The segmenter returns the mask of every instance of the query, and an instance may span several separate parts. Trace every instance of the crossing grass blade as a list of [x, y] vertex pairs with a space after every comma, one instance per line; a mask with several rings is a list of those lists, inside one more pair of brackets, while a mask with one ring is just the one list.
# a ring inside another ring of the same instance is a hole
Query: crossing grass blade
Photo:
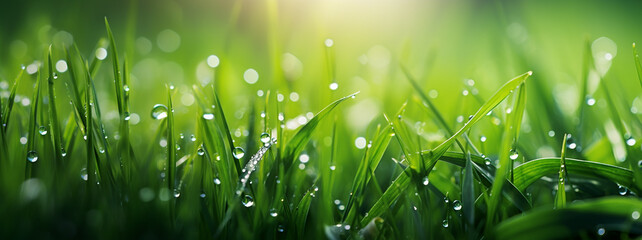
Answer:
[[23, 70], [22, 68], [16, 77], [11, 88], [10, 93], [5, 105], [3, 106], [2, 111], [2, 115], [1, 122], [2, 130], [6, 133], [7, 129], [9, 125], [10, 116], [14, 105], [16, 93], [20, 81], [24, 72], [24, 68]]
[[358, 92], [339, 99], [331, 103], [323, 109], [305, 124], [288, 142], [285, 147], [283, 151], [282, 158], [284, 160], [285, 170], [287, 171], [290, 167], [296, 160], [296, 158], [301, 152], [312, 136], [313, 133], [320, 121], [326, 117], [334, 108], [342, 102], [346, 100], [355, 96]]
[[[618, 231], [627, 232], [633, 234], [642, 234], [642, 223], [637, 220], [642, 209], [642, 201], [636, 198], [612, 197], [608, 197], [595, 200], [589, 200], [578, 203], [571, 204], [565, 208], [561, 209], [543, 209], [535, 210], [526, 214], [509, 218], [498, 225], [494, 230], [492, 235], [492, 239], [564, 239], [579, 238], [582, 232], [589, 234], [590, 238], [599, 238], [601, 230], [603, 234], [607, 233], [605, 237], [612, 236], [606, 231]], [[619, 236], [614, 233], [613, 238]]]
[[[533, 72], [528, 72], [512, 79], [503, 86], [483, 105], [479, 109], [464, 125], [464, 126], [448, 139], [431, 151], [428, 160], [425, 165], [430, 169], [433, 167], [436, 162], [448, 149], [451, 146], [455, 139], [468, 130], [484, 116], [493, 109], [527, 79]], [[404, 191], [408, 186], [410, 182], [409, 174], [403, 173], [397, 177], [379, 200], [372, 206], [367, 215], [361, 220], [361, 226], [364, 226], [370, 222], [374, 217], [381, 216]], [[410, 167], [405, 171], [411, 171]]]
[[[605, 179], [619, 184], [638, 192], [639, 191], [634, 184], [632, 171], [628, 169], [616, 166], [601, 163], [575, 159], [565, 158], [565, 162], [566, 170], [569, 174], [586, 176], [596, 178]], [[552, 175], [558, 172], [561, 160], [560, 158], [555, 157], [553, 158], [542, 158], [529, 161], [517, 167], [513, 170], [515, 178], [513, 182], [518, 189], [523, 190], [542, 177]]]
[[514, 159], [512, 157], [517, 141], [522, 117], [524, 113], [526, 92], [525, 91], [525, 85], [522, 84], [517, 95], [515, 95], [514, 103], [512, 105], [512, 111], [508, 115], [504, 127], [504, 131], [501, 142], [499, 153], [499, 165], [495, 173], [494, 181], [491, 190], [490, 198], [487, 203], [486, 226], [487, 232], [494, 224], [495, 218], [498, 213], [496, 212], [502, 195], [501, 193], [504, 187], [505, 182], [509, 181], [513, 174], [513, 170], [512, 168]]

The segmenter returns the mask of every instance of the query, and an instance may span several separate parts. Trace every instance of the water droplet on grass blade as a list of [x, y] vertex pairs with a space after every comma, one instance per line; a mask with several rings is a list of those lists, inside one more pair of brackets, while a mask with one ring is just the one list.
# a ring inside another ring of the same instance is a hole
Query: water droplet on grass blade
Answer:
[[593, 106], [596, 102], [596, 101], [593, 97], [587, 96], [586, 102], [588, 106]]
[[205, 153], [205, 152], [202, 147], [199, 147], [197, 151], [197, 153], [199, 156], [203, 156]]
[[47, 128], [44, 126], [40, 126], [38, 131], [40, 135], [44, 136], [45, 135], [48, 133]]
[[605, 229], [601, 227], [599, 229], [598, 227], [597, 233], [598, 235], [603, 236], [605, 233]]
[[449, 225], [448, 220], [444, 220], [442, 221], [442, 225], [444, 228], [448, 228]]
[[337, 90], [338, 88], [338, 83], [334, 82], [329, 85], [330, 90]]
[[27, 159], [28, 161], [33, 163], [37, 161], [39, 157], [38, 158], [38, 153], [36, 151], [32, 150], [27, 153]]
[[151, 112], [151, 116], [153, 119], [160, 120], [167, 117], [167, 113], [168, 109], [165, 105], [161, 104], [157, 104], [155, 105], [154, 105]]
[[429, 183], [429, 179], [427, 176], [423, 178], [422, 184], [425, 186], [427, 186]]
[[180, 190], [176, 189], [174, 189], [173, 194], [174, 197], [176, 198], [180, 197]]
[[244, 157], [245, 153], [243, 148], [239, 147], [235, 147], [233, 151], [233, 157], [236, 159], [240, 159]]
[[626, 195], [628, 191], [628, 189], [627, 188], [623, 186], [618, 184], [618, 193], [621, 195]]
[[214, 119], [214, 114], [210, 113], [204, 113], [203, 116], [203, 118], [207, 120], [211, 120]]
[[456, 211], [458, 211], [462, 209], [462, 206], [459, 200], [454, 200], [453, 203], [453, 209]]
[[214, 178], [213, 180], [214, 184], [219, 185], [221, 184], [221, 182], [219, 178]]
[[88, 173], [86, 168], [82, 168], [80, 171], [80, 176], [82, 180], [87, 181], [88, 179]]
[[270, 216], [272, 217], [276, 217], [278, 216], [278, 212], [277, 209], [273, 208], [270, 210]]
[[270, 135], [267, 133], [262, 133], [260, 137], [260, 141], [265, 144], [269, 142], [270, 140]]
[[626, 144], [629, 146], [634, 146], [636, 144], [636, 140], [632, 137], [631, 137], [626, 140]]
[[516, 160], [519, 156], [518, 152], [514, 150], [511, 150], [510, 157], [511, 160]]
[[249, 195], [245, 195], [242, 199], [242, 203], [245, 207], [249, 207], [248, 208], [253, 206], [254, 205], [254, 201], [252, 197]]

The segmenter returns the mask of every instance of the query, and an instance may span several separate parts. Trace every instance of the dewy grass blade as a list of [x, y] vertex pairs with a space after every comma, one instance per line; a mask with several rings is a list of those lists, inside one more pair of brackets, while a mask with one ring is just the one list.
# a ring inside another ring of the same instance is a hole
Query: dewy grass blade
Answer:
[[303, 126], [286, 145], [282, 157], [284, 161], [286, 172], [296, 159], [312, 136], [312, 134], [319, 123], [322, 119], [326, 116], [339, 104], [347, 99], [355, 97], [358, 92], [337, 100], [328, 105]]
[[15, 79], [8, 98], [7, 101], [2, 110], [2, 119], [1, 117], [2, 130], [6, 133], [9, 122], [11, 112], [14, 104], [16, 93], [20, 80], [21, 79], [24, 72], [24, 68], [23, 70], [22, 68]]
[[562, 148], [560, 158], [560, 165], [558, 181], [557, 190], [555, 201], [555, 208], [558, 209], [562, 208], [566, 206], [566, 196], [565, 183], [567, 180], [566, 166], [565, 164], [566, 150], [567, 134], [564, 134], [564, 138], [562, 142]]
[[634, 59], [635, 65], [637, 72], [638, 78], [640, 82], [640, 83], [642, 87], [642, 66], [640, 62], [640, 58], [638, 52], [636, 48], [636, 44], [634, 42], [632, 45]]
[[39, 155], [36, 149], [36, 139], [38, 112], [39, 102], [40, 104], [41, 79], [40, 72], [38, 72], [37, 80], [34, 88], [33, 99], [30, 112], [29, 127], [27, 146], [27, 150], [26, 157], [23, 159], [26, 160], [25, 175], [25, 179], [31, 178], [33, 173], [33, 167], [37, 162]]
[[[451, 146], [455, 139], [472, 127], [476, 123], [489, 112], [493, 109], [527, 79], [533, 72], [528, 72], [510, 80], [503, 86], [483, 105], [479, 109], [466, 123], [463, 127], [447, 140], [431, 151], [428, 161], [425, 165], [431, 168], [436, 162], [447, 150]], [[361, 220], [361, 225], [364, 226], [370, 222], [375, 217], [382, 215], [405, 190], [409, 186], [410, 180], [409, 174], [401, 173], [394, 181], [389, 188], [385, 191], [383, 195], [374, 205], [369, 211], [367, 215]], [[411, 167], [405, 170], [410, 171]]]
[[175, 207], [176, 201], [173, 196], [175, 191], [177, 191], [175, 188], [176, 159], [176, 146], [174, 123], [174, 109], [172, 99], [172, 95], [170, 87], [168, 85], [167, 90], [167, 105], [168, 109], [167, 116], [167, 154], [168, 152], [167, 161], [167, 176], [168, 190], [172, 193], [172, 197], [170, 197], [169, 207], [170, 215], [170, 221], [174, 226], [175, 216], [176, 218]]
[[515, 159], [513, 157], [516, 153], [515, 147], [518, 140], [518, 132], [520, 128], [522, 116], [523, 116], [525, 107], [525, 85], [522, 83], [513, 105], [509, 114], [508, 114], [500, 147], [499, 158], [499, 165], [496, 171], [494, 181], [491, 190], [489, 201], [487, 205], [486, 226], [487, 233], [494, 224], [495, 217], [498, 213], [496, 212], [502, 195], [503, 186], [508, 180], [506, 178], [512, 176], [512, 163]]
[[55, 164], [57, 168], [61, 167], [63, 159], [62, 154], [62, 150], [63, 146], [61, 136], [57, 110], [56, 107], [56, 99], [54, 85], [54, 80], [58, 78], [54, 73], [54, 67], [52, 57], [52, 50], [50, 45], [49, 49], [48, 60], [48, 96], [49, 102], [48, 106], [49, 108], [50, 134], [54, 149], [54, 154]]

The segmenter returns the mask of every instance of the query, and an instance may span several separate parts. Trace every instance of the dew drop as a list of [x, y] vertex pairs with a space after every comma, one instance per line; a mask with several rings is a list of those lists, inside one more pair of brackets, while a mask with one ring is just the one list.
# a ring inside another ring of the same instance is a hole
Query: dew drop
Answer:
[[205, 198], [206, 197], [206, 193], [202, 191], [200, 195], [198, 195], [202, 198]]
[[202, 147], [199, 147], [197, 151], [197, 153], [199, 156], [203, 156], [205, 153], [205, 152]]
[[240, 159], [244, 157], [245, 153], [243, 148], [239, 147], [235, 147], [233, 151], [233, 157], [236, 159]]
[[[329, 169], [333, 171], [336, 170], [336, 166], [334, 165], [332, 165], [328, 168], [331, 168]], [[641, 161], [642, 161], [642, 160], [641, 159]]]
[[429, 179], [427, 176], [423, 178], [422, 184], [425, 186], [427, 186], [429, 183]]
[[269, 142], [270, 140], [270, 135], [267, 133], [262, 133], [260, 136], [260, 141], [265, 144]]
[[214, 119], [214, 114], [210, 113], [204, 113], [203, 116], [203, 118], [207, 120], [211, 120]]
[[88, 173], [86, 168], [82, 168], [80, 171], [80, 176], [82, 180], [87, 181], [88, 179]]
[[633, 220], [638, 220], [640, 217], [640, 212], [638, 211], [633, 211], [631, 215]]
[[453, 209], [456, 211], [458, 211], [462, 209], [462, 206], [459, 200], [454, 200], [453, 203]]
[[626, 144], [629, 146], [634, 146], [636, 144], [636, 140], [632, 137], [631, 137], [626, 140]]
[[221, 182], [219, 178], [214, 178], [213, 180], [214, 184], [219, 185], [221, 184]]
[[272, 217], [276, 217], [278, 216], [278, 212], [277, 209], [273, 208], [270, 210], [270, 216]]
[[242, 203], [245, 207], [249, 207], [248, 208], [253, 206], [254, 205], [254, 201], [252, 197], [249, 195], [245, 195], [242, 199]]
[[38, 153], [36, 151], [32, 150], [27, 153], [27, 159], [28, 161], [33, 163], [37, 161], [39, 157], [38, 158]]
[[601, 227], [599, 229], [598, 227], [597, 233], [598, 235], [603, 236], [605, 233], [605, 229]]
[[47, 134], [48, 132], [46, 127], [44, 126], [40, 126], [38, 132], [41, 133], [39, 134], [43, 136]]
[[446, 219], [442, 221], [442, 225], [444, 228], [448, 228], [449, 224], [447, 219]]
[[285, 231], [285, 227], [283, 225], [279, 224], [277, 228], [277, 231], [283, 233]]
[[488, 139], [484, 136], [481, 136], [480, 139], [481, 142], [486, 142], [487, 140]]
[[338, 83], [334, 82], [329, 85], [330, 90], [334, 90], [338, 89]]
[[518, 152], [514, 150], [512, 150], [509, 157], [510, 157], [511, 160], [516, 160], [519, 156]]
[[180, 197], [181, 193], [180, 194], [180, 190], [176, 189], [174, 189], [173, 194], [174, 197], [176, 198]]
[[160, 120], [167, 117], [168, 108], [165, 105], [161, 104], [158, 104], [154, 105], [151, 112], [151, 116], [153, 119]]
[[589, 96], [587, 96], [586, 102], [588, 106], [592, 106], [595, 105], [596, 101], [595, 99]]
[[624, 195], [626, 195], [628, 191], [629, 190], [625, 187], [621, 185], [619, 185], [618, 188], [618, 193], [623, 196]]

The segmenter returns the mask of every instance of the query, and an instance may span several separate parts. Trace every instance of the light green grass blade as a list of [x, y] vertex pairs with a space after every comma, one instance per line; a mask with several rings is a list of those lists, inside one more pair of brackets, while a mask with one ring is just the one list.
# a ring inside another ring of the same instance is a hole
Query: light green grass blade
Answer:
[[287, 171], [290, 167], [296, 160], [296, 158], [301, 152], [312, 136], [313, 133], [320, 121], [324, 118], [339, 104], [347, 99], [354, 97], [358, 92], [339, 99], [333, 102], [327, 106], [317, 114], [300, 129], [287, 143], [283, 152], [282, 159], [284, 160], [285, 170]]
[[122, 82], [120, 72], [119, 63], [115, 41], [110, 27], [107, 19], [105, 16], [105, 25], [107, 30], [108, 36], [110, 43], [110, 53], [112, 61], [113, 72], [115, 88], [116, 92], [117, 102], [118, 111], [122, 119], [124, 116], [123, 102], [122, 91]]
[[[522, 84], [533, 72], [528, 72], [510, 80], [495, 93], [468, 121], [463, 127], [447, 140], [434, 149], [431, 154], [426, 165], [432, 168], [436, 162], [447, 150], [451, 146], [455, 139], [468, 130], [484, 116], [498, 105], [503, 100], [516, 88]], [[363, 227], [375, 217], [382, 215], [405, 190], [409, 186], [410, 178], [407, 173], [401, 173], [394, 181], [391, 185], [369, 211], [367, 216], [362, 219], [361, 224]], [[410, 167], [405, 171], [410, 171]]]
[[567, 180], [566, 170], [565, 163], [566, 150], [567, 134], [564, 134], [564, 138], [562, 142], [562, 148], [560, 158], [560, 165], [559, 172], [558, 187], [555, 200], [555, 208], [558, 209], [562, 208], [566, 206], [566, 198], [565, 183]]
[[570, 205], [563, 209], [542, 209], [533, 211], [523, 215], [513, 217], [500, 223], [494, 230], [491, 239], [566, 239], [579, 238], [579, 233], [584, 232], [597, 233], [598, 228], [604, 228], [604, 230], [612, 230], [632, 233], [633, 234], [642, 234], [642, 222], [636, 220], [642, 210], [642, 201], [636, 198], [610, 197], [597, 200], [589, 200]]
[[[609, 180], [632, 189], [638, 193], [638, 189], [634, 186], [633, 177], [633, 172], [630, 170], [616, 166], [601, 163], [575, 159], [565, 158], [565, 167], [567, 172], [574, 175], [576, 174]], [[513, 170], [515, 175], [514, 183], [517, 188], [521, 190], [525, 189], [533, 183], [544, 176], [552, 175], [558, 172], [560, 165], [561, 158], [553, 157], [555, 158], [542, 158], [529, 161], [517, 167]]]
[[636, 48], [636, 44], [634, 42], [632, 45], [634, 59], [635, 65], [637, 72], [638, 78], [640, 82], [640, 83], [642, 87], [642, 66], [640, 62], [640, 58]]
[[499, 156], [499, 163], [491, 189], [490, 199], [487, 203], [486, 228], [489, 231], [494, 224], [494, 220], [497, 214], [498, 206], [502, 195], [501, 193], [506, 182], [510, 181], [513, 174], [512, 168], [514, 159], [511, 158], [512, 153], [517, 145], [519, 131], [523, 114], [524, 114], [526, 93], [524, 84], [522, 84], [517, 95], [515, 95], [514, 103], [512, 105], [512, 111], [508, 114], [504, 127], [504, 131], [501, 142]]
[[[167, 116], [167, 151], [168, 155], [167, 160], [167, 178], [168, 188], [170, 192], [176, 191], [175, 185], [176, 163], [176, 144], [174, 124], [174, 111], [172, 99], [171, 89], [167, 87], [167, 104], [168, 109]], [[175, 211], [175, 207], [176, 199], [170, 196], [171, 200], [169, 204], [170, 218], [170, 222], [174, 225]]]

